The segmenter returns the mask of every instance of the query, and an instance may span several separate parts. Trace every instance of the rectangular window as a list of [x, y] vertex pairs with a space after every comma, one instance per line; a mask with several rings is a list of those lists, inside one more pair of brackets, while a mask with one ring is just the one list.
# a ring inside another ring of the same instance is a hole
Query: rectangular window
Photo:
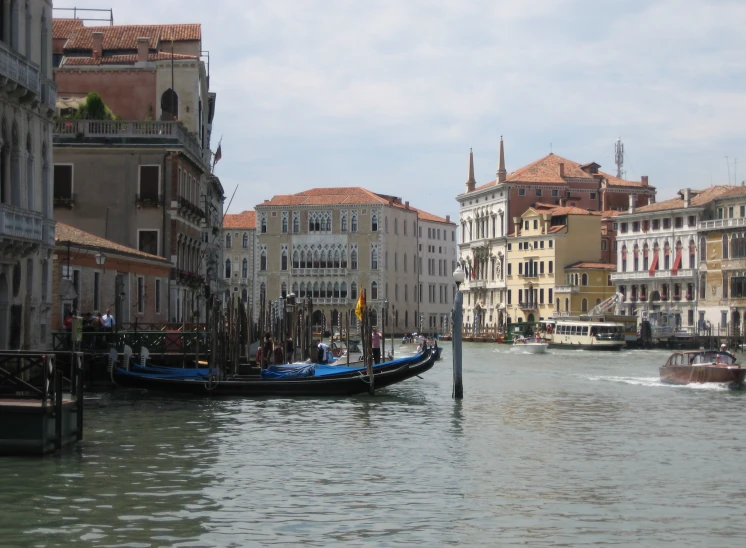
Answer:
[[158, 230], [138, 230], [138, 248], [140, 251], [158, 256]]
[[507, 293], [507, 303], [508, 305], [512, 304], [512, 290], [508, 290]]
[[596, 194], [595, 192], [591, 192], [590, 194], [590, 198], [591, 200], [595, 200], [596, 198]]
[[554, 289], [550, 288], [548, 290], [548, 303], [551, 304], [553, 299], [553, 290]]
[[553, 240], [549, 240], [548, 242], [548, 246], [549, 248], [553, 248]]
[[145, 292], [144, 279], [145, 278], [137, 276], [137, 307], [138, 313], [143, 313], [144, 307], [144, 296]]
[[717, 215], [718, 219], [723, 219], [724, 213], [724, 212], [723, 208], [718, 208], [717, 211]]
[[628, 229], [628, 225], [626, 222], [622, 222], [620, 226], [620, 232], [623, 233], [627, 233]]
[[[544, 288], [540, 288], [539, 291], [539, 302], [540, 304], [544, 304]], [[542, 264], [543, 266], [543, 263]]]
[[601, 249], [602, 251], [606, 251], [607, 249], [607, 242], [605, 239], [601, 241]]
[[512, 276], [512, 263], [508, 263], [508, 267], [507, 274], [508, 276]]
[[559, 191], [555, 189], [551, 191], [551, 196], [554, 197], [558, 197], [559, 195]]
[[93, 300], [93, 305], [94, 311], [99, 311], [100, 307], [100, 280], [101, 276], [99, 272], [95, 272], [94, 275]]
[[68, 200], [72, 198], [73, 194], [73, 165], [54, 165], [53, 182], [54, 187], [53, 192], [53, 198], [56, 200]]
[[518, 265], [518, 274], [519, 276], [523, 275], [523, 264], [521, 261]]
[[160, 315], [161, 311], [161, 280], [156, 278], [155, 283], [155, 313]]
[[635, 233], [639, 232], [640, 230], [640, 222], [638, 221], [636, 221], [632, 223], [632, 232]]
[[670, 229], [671, 225], [671, 219], [669, 218], [664, 218], [663, 221], [663, 228], [666, 229]]
[[545, 265], [544, 261], [542, 261], [538, 264], [540, 264], [540, 274], [544, 274], [544, 271]]
[[544, 249], [544, 244], [545, 244], [544, 240], [541, 240], [539, 245], [540, 249]]
[[675, 228], [682, 228], [683, 226], [683, 217], [676, 217], [675, 220]]
[[548, 273], [551, 274], [553, 273], [553, 261], [548, 261]]
[[159, 198], [159, 180], [160, 166], [156, 165], [139, 165], [139, 188], [138, 192], [140, 200], [148, 200], [157, 202]]
[[660, 227], [660, 220], [658, 219], [653, 219], [652, 224], [652, 230], [658, 230]]
[[541, 196], [542, 194], [542, 190], [540, 189], [536, 189], [535, 192], [536, 196]]
[[741, 207], [740, 205], [740, 217], [742, 217], [742, 218], [746, 216], [746, 206], [742, 205]]
[[734, 216], [734, 210], [733, 206], [730, 206], [728, 209], [728, 216], [729, 218], [733, 218]]
[[615, 233], [618, 229], [618, 223], [614, 222], [612, 224], [612, 231], [615, 231]]
[[526, 190], [521, 188], [522, 189], [518, 189], [518, 196], [525, 196], [526, 194]]

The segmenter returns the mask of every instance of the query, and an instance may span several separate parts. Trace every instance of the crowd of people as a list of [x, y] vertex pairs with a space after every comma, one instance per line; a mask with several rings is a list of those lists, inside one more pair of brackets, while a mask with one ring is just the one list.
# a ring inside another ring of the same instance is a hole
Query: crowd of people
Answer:
[[[111, 313], [111, 310], [107, 308], [104, 313], [98, 312], [96, 313], [86, 312], [81, 318], [77, 310], [69, 311], [63, 321], [63, 327], [67, 332], [72, 332], [73, 324], [73, 317], [79, 317], [81, 324], [81, 329], [82, 333], [113, 333], [115, 325], [115, 320]], [[87, 346], [94, 347], [100, 342], [106, 342], [109, 338], [99, 339], [95, 337], [88, 340], [81, 341]]]

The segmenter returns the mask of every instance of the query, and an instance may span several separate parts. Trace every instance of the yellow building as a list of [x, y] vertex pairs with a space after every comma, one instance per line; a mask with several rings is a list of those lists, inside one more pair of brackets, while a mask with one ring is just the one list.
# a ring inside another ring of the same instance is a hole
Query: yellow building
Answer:
[[555, 287], [556, 309], [571, 316], [587, 313], [615, 293], [615, 289], [611, 281], [611, 274], [616, 268], [614, 264], [605, 263], [580, 261], [564, 267], [565, 279], [565, 284], [561, 286], [559, 277]]
[[561, 311], [570, 312], [570, 294], [563, 300], [555, 293], [556, 285], [565, 286], [565, 268], [584, 260], [598, 261], [601, 256], [601, 215], [581, 208], [537, 204], [513, 219], [517, 230], [508, 237], [507, 296], [506, 308], [511, 322], [536, 321], [551, 317]]

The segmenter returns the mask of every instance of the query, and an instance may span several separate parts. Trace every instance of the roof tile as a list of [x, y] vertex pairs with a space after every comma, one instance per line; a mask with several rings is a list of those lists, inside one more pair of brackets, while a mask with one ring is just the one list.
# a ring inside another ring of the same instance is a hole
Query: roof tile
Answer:
[[83, 21], [79, 19], [53, 18], [52, 39], [68, 39], [76, 29], [83, 26]]
[[[63, 66], [79, 66], [102, 65], [133, 64], [137, 62], [138, 58], [137, 54], [132, 54], [128, 55], [120, 55], [108, 56], [96, 59], [92, 57], [64, 57]], [[182, 54], [172, 54], [169, 52], [158, 52], [148, 54], [148, 61], [154, 62], [157, 61], [169, 61], [173, 58], [175, 60], [196, 60], [197, 56]]]
[[72, 245], [89, 247], [97, 249], [125, 254], [162, 262], [166, 265], [171, 265], [167, 259], [131, 248], [97, 236], [61, 222], [56, 222], [55, 241], [57, 245], [64, 244], [68, 242]]
[[158, 49], [160, 42], [164, 43], [171, 40], [178, 41], [201, 41], [201, 24], [173, 24], [171, 25], [123, 25], [92, 27], [81, 26], [76, 28], [65, 45], [65, 51], [91, 51], [93, 44], [93, 32], [103, 32], [103, 50], [136, 50], [138, 37], [148, 37], [150, 49]]
[[223, 228], [236, 229], [256, 229], [256, 212], [252, 210], [248, 210], [237, 214], [226, 214], [223, 223]]

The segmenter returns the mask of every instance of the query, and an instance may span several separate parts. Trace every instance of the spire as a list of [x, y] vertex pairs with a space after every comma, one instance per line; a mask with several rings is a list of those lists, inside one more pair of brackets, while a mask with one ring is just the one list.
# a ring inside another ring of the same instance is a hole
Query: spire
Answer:
[[497, 179], [498, 183], [505, 182], [507, 173], [505, 169], [504, 150], [503, 138], [501, 134], [500, 142], [499, 155], [499, 164], [497, 172]]
[[474, 173], [474, 168], [473, 153], [470, 147], [469, 164], [469, 174], [468, 179], [466, 183], [466, 193], [471, 192], [475, 190], [476, 183]]

